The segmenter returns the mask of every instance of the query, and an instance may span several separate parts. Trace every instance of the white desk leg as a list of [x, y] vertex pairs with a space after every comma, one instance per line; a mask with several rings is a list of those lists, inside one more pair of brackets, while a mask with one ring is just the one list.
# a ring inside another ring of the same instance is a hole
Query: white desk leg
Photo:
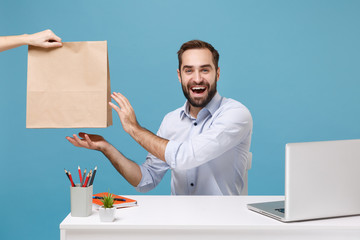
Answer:
[[60, 240], [66, 240], [66, 230], [60, 230]]

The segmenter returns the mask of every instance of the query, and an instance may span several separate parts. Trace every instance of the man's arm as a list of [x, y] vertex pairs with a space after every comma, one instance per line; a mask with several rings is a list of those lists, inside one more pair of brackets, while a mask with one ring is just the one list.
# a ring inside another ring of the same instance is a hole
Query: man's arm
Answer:
[[110, 96], [120, 105], [118, 106], [110, 102], [110, 106], [118, 113], [120, 120], [124, 130], [136, 141], [145, 149], [159, 159], [165, 162], [165, 153], [166, 147], [169, 141], [169, 140], [160, 137], [154, 134], [148, 130], [140, 126], [137, 121], [134, 111], [127, 98], [121, 94], [115, 92]]
[[122, 154], [112, 145], [105, 140], [102, 136], [96, 135], [92, 135], [84, 133], [79, 133], [79, 136], [83, 139], [81, 139], [75, 134], [71, 137], [66, 137], [67, 140], [75, 146], [100, 151], [109, 159], [112, 164], [116, 169], [129, 183], [135, 187], [139, 184], [142, 178], [142, 174], [139, 165], [132, 161], [128, 159]]
[[61, 47], [62, 45], [61, 38], [57, 36], [50, 30], [46, 30], [44, 31], [32, 34], [26, 34], [14, 36], [4, 36], [0, 37], [0, 52], [14, 48], [24, 45], [31, 45], [46, 48], [57, 47]]

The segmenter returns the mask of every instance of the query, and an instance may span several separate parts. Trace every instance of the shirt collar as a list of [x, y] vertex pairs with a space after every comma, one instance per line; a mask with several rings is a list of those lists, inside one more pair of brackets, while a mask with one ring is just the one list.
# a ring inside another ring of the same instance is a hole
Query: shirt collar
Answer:
[[[215, 112], [220, 106], [222, 99], [222, 98], [218, 92], [216, 92], [216, 93], [212, 99], [200, 112], [204, 110], [204, 109], [208, 111], [212, 116]], [[180, 117], [182, 120], [184, 116], [186, 116], [190, 118], [192, 118], [189, 111], [189, 106], [190, 104], [187, 100], [180, 111]]]

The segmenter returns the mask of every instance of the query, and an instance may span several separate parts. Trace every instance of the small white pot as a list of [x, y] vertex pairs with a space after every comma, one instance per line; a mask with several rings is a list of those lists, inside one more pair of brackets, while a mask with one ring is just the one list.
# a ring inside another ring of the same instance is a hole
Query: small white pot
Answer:
[[100, 221], [105, 222], [110, 222], [114, 221], [115, 217], [116, 208], [115, 207], [111, 208], [107, 208], [101, 207], [99, 209], [99, 213]]

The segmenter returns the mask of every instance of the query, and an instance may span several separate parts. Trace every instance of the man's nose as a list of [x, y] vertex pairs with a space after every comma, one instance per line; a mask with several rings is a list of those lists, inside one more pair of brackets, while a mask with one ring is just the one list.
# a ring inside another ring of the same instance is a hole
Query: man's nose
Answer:
[[201, 79], [202, 79], [200, 71], [195, 71], [195, 74], [194, 81], [198, 83], [202, 81]]

